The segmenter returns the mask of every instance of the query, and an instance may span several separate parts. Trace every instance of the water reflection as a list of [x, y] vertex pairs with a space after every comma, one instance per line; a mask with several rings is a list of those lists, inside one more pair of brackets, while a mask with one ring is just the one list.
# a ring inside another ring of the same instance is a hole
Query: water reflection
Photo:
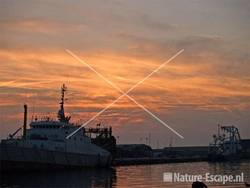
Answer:
[[65, 170], [49, 172], [32, 172], [26, 173], [28, 172], [22, 173], [18, 172], [12, 173], [6, 173], [1, 175], [1, 187], [28, 187], [53, 188], [57, 187], [74, 188], [88, 188], [92, 187], [101, 188], [108, 188], [112, 187], [116, 180], [116, 170], [113, 168], [103, 169], [95, 169], [73, 170]]
[[[123, 187], [143, 188], [160, 187], [183, 188], [188, 187], [186, 188], [191, 188], [191, 183], [179, 183], [163, 182], [163, 172], [174, 172], [182, 174], [204, 175], [203, 176], [207, 173], [214, 174], [214, 175], [218, 174], [225, 175], [225, 174], [229, 175], [239, 175], [243, 172], [245, 181], [250, 182], [250, 160], [244, 160], [244, 161], [221, 163], [196, 162], [192, 163], [180, 163], [164, 164], [144, 166], [136, 166], [118, 167], [116, 168], [117, 180], [114, 186], [118, 188]], [[238, 183], [228, 183], [224, 185], [221, 183], [212, 182], [207, 184], [209, 188], [221, 188], [226, 187], [228, 188], [245, 187], [244, 182]]]
[[[106, 169], [95, 169], [73, 170], [68, 170], [48, 172], [19, 173], [3, 174], [1, 176], [1, 187], [29, 187], [68, 188], [112, 188], [128, 188], [126, 187], [137, 188], [167, 187], [176, 188], [191, 188], [191, 183], [169, 183], [163, 182], [163, 172], [178, 172], [182, 174], [188, 173], [189, 174], [201, 174], [203, 175], [208, 172], [211, 174], [228, 174], [237, 175], [243, 172], [244, 174], [245, 181], [250, 182], [250, 160], [245, 160], [245, 161], [225, 163], [210, 163], [206, 162], [165, 164], [151, 165], [128, 166], [124, 166]], [[211, 183], [207, 185], [210, 188], [219, 188], [226, 187], [228, 188], [245, 187], [244, 183], [236, 184], [230, 184], [224, 185]]]
[[214, 172], [214, 174], [229, 174], [233, 172], [233, 174], [240, 174], [242, 172], [243, 168], [246, 176], [247, 178], [250, 171], [250, 166], [249, 161], [245, 160], [240, 160], [242, 161], [237, 160], [239, 161], [226, 162], [220, 163], [209, 163], [208, 170], [210, 172]]

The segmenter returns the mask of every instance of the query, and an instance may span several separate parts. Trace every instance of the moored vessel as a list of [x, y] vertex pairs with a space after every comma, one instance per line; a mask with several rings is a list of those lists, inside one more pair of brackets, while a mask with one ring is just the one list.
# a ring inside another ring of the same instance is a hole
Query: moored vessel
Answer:
[[[27, 128], [27, 104], [24, 105], [24, 122], [22, 127], [12, 134], [6, 139], [1, 140], [0, 149], [1, 170], [5, 171], [18, 170], [36, 170], [47, 169], [70, 168], [97, 167], [107, 167], [111, 165], [112, 161], [112, 156], [111, 152], [101, 145], [96, 144], [103, 136], [107, 140], [111, 140], [115, 148], [115, 140], [112, 134], [112, 128], [101, 128], [99, 127], [94, 129], [90, 128], [81, 128], [81, 125], [72, 123], [70, 121], [71, 117], [64, 114], [64, 96], [67, 89], [64, 84], [61, 89], [61, 96], [60, 107], [57, 120], [54, 120], [49, 117], [44, 118], [39, 120], [36, 118], [29, 123], [29, 128]], [[97, 135], [95, 139], [94, 139], [89, 136], [94, 130]], [[15, 135], [22, 130], [22, 137], [16, 137]]]

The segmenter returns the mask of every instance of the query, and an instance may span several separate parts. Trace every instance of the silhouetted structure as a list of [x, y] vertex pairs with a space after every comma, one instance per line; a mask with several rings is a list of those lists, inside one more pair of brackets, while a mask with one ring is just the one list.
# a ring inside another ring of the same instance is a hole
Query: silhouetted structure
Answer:
[[207, 188], [206, 184], [205, 184], [202, 182], [197, 181], [192, 183], [192, 188]]
[[131, 158], [148, 157], [152, 157], [153, 155], [153, 151], [151, 147], [147, 145], [143, 144], [125, 144], [123, 145], [117, 145], [117, 158]]
[[226, 160], [230, 160], [238, 158], [242, 157], [241, 156], [242, 150], [240, 133], [239, 132], [238, 128], [234, 126], [222, 126], [218, 125], [218, 131], [217, 135], [213, 135], [213, 141], [210, 145], [209, 152], [209, 158], [211, 161]]

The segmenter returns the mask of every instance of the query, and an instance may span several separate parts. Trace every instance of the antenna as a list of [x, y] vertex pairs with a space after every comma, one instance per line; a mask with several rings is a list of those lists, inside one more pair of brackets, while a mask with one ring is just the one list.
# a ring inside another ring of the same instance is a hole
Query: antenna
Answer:
[[65, 116], [64, 109], [65, 97], [65, 93], [67, 90], [67, 88], [64, 83], [61, 88], [61, 102], [59, 103], [60, 105], [60, 110], [58, 112], [58, 118], [60, 122], [64, 122], [68, 123], [71, 117], [72, 116]]
[[143, 144], [143, 139], [144, 138], [140, 137], [139, 142], [141, 144]]
[[119, 145], [120, 141], [119, 143], [120, 136], [118, 134], [117, 138], [117, 142]]
[[35, 114], [35, 107], [37, 98], [37, 94], [35, 93], [32, 104], [32, 112], [31, 121], [33, 122]]
[[148, 137], [145, 137], [146, 145], [148, 144]]
[[149, 133], [148, 138], [149, 142], [149, 146], [151, 146], [151, 133]]
[[220, 124], [218, 124], [218, 135], [220, 138]]
[[170, 140], [169, 147], [172, 147], [173, 143], [173, 137], [171, 135]]

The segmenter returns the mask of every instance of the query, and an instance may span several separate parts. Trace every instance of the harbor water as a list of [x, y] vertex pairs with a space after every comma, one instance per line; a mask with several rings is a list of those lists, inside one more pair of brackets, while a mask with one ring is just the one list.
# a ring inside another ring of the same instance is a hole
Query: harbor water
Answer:
[[[204, 162], [182, 163], [163, 164], [151, 165], [125, 166], [120, 166], [107, 169], [95, 169], [73, 170], [67, 170], [48, 172], [28, 172], [22, 173], [18, 172], [4, 173], [1, 174], [1, 187], [48, 187], [61, 188], [65, 187], [72, 188], [78, 187], [85, 188], [124, 188], [129, 187], [137, 188], [168, 187], [180, 188], [191, 187], [191, 183], [186, 182], [186, 183], [181, 182], [175, 183], [163, 181], [163, 173], [166, 172], [185, 174], [185, 173], [194, 175], [199, 174], [204, 175], [205, 173], [227, 175], [237, 175], [244, 173], [244, 182], [250, 182], [250, 160], [244, 160], [236, 162], [212, 163]], [[205, 183], [210, 187], [217, 188], [228, 187], [246, 187], [242, 181], [241, 183], [231, 183], [227, 184], [217, 183]]]

